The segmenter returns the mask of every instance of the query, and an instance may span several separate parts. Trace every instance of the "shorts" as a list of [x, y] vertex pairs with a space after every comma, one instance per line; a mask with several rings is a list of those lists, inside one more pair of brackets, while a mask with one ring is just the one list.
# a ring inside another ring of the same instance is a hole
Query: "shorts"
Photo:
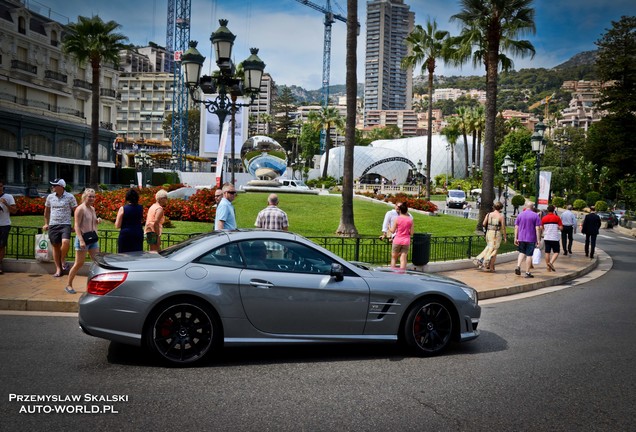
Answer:
[[397, 253], [408, 253], [409, 249], [409, 245], [393, 244], [392, 247], [392, 252]]
[[61, 244], [63, 240], [70, 240], [71, 236], [71, 225], [62, 224], [60, 225], [55, 225], [49, 226], [48, 232], [50, 241], [52, 245]]
[[536, 244], [535, 242], [519, 242], [518, 248], [518, 252], [522, 254], [527, 256], [531, 256], [533, 255]]
[[9, 225], [3, 225], [5, 226], [0, 226], [0, 248], [3, 248], [7, 246], [9, 233], [11, 226]]
[[82, 249], [80, 245], [79, 239], [76, 236], [74, 244], [75, 250], [86, 250], [99, 249], [99, 242], [97, 242], [90, 244], [86, 245], [85, 249]]
[[147, 243], [150, 245], [154, 245], [158, 244], [159, 237], [156, 233], [152, 232], [147, 232], [145, 235]]
[[545, 253], [560, 253], [560, 242], [558, 241], [548, 240], [544, 240], [545, 248]]

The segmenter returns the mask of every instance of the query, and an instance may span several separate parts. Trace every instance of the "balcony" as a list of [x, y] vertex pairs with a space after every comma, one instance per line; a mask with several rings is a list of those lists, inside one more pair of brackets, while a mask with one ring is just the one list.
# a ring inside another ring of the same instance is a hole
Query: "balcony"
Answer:
[[116, 98], [117, 94], [117, 93], [115, 90], [111, 89], [101, 88], [100, 91], [100, 96], [108, 97], [112, 98]]
[[113, 129], [113, 123], [108, 122], [104, 122], [100, 121], [100, 128], [112, 131]]
[[11, 68], [19, 70], [28, 72], [32, 74], [37, 74], [37, 66], [29, 64], [29, 63], [18, 60], [12, 60], [11, 63]]
[[68, 79], [67, 75], [62, 74], [58, 72], [50, 70], [45, 70], [45, 78], [53, 80], [64, 83], [67, 83]]
[[74, 79], [73, 84], [74, 87], [83, 89], [91, 91], [93, 89], [91, 88], [92, 84], [91, 83], [84, 80], [76, 79]]

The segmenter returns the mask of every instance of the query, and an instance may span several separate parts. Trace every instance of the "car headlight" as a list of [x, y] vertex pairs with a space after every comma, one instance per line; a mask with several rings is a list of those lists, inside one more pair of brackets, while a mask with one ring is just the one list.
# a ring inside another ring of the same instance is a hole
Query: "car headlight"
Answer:
[[475, 305], [478, 303], [478, 298], [476, 290], [472, 289], [474, 288], [466, 287], [461, 287], [462, 289], [468, 296]]

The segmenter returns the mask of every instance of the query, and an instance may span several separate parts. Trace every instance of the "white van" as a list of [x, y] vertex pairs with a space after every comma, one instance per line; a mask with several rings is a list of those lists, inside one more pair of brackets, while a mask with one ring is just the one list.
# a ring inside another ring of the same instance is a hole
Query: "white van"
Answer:
[[449, 190], [446, 199], [446, 204], [447, 208], [457, 208], [462, 209], [467, 202], [466, 199], [466, 195], [464, 191], [460, 190]]
[[302, 190], [309, 190], [310, 188], [301, 180], [283, 178], [279, 178], [278, 180], [281, 184], [284, 187], [288, 187], [297, 189]]

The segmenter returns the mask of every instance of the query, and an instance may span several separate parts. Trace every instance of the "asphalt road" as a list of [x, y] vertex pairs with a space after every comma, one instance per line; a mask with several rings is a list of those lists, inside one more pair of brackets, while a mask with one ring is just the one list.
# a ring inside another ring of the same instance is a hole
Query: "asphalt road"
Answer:
[[[399, 347], [391, 345], [352, 345], [317, 347], [239, 348], [227, 349], [220, 358], [203, 367], [180, 369], [162, 367], [141, 350], [85, 336], [78, 330], [76, 316], [0, 315], [3, 339], [0, 345], [0, 423], [5, 431], [199, 430], [214, 431], [540, 431], [581, 431], [634, 430], [636, 419], [636, 373], [634, 368], [636, 323], [633, 307], [636, 302], [633, 259], [636, 241], [606, 231], [597, 243], [613, 257], [613, 269], [598, 279], [544, 295], [496, 303], [482, 302], [482, 336], [467, 344], [454, 346], [444, 356], [424, 359], [408, 357]], [[76, 405], [87, 407], [100, 413], [80, 413]], [[49, 397], [63, 401], [33, 401]], [[45, 412], [62, 408], [66, 413]], [[65, 400], [80, 397], [80, 402]]]

